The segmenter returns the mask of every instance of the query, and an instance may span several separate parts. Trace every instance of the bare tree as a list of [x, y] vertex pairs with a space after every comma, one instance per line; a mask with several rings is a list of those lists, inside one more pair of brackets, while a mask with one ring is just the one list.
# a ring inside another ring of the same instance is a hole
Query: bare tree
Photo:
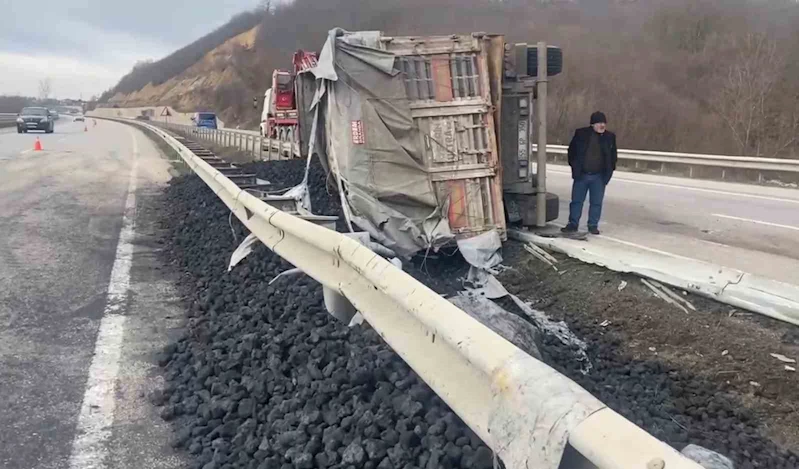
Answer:
[[50, 96], [52, 89], [52, 83], [50, 77], [47, 77], [39, 81], [38, 90], [38, 95], [39, 99], [43, 101], [47, 100]]
[[763, 155], [767, 143], [768, 125], [775, 116], [769, 105], [776, 87], [781, 78], [784, 59], [778, 51], [776, 42], [763, 33], [747, 33], [737, 37], [733, 37], [730, 43], [733, 53], [728, 63], [719, 75], [717, 91], [711, 100], [711, 105], [727, 126], [741, 154], [753, 153], [757, 156]]

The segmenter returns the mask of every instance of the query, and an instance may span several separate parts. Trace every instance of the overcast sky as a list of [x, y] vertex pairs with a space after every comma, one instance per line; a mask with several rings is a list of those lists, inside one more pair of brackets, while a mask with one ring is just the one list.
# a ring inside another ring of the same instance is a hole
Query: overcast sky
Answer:
[[52, 82], [52, 95], [58, 98], [88, 98], [111, 87], [139, 60], [160, 58], [200, 37], [226, 22], [233, 15], [256, 6], [257, 0], [9, 0], [0, 0], [0, 80], [0, 94], [16, 94], [37, 96], [39, 79], [49, 75]]

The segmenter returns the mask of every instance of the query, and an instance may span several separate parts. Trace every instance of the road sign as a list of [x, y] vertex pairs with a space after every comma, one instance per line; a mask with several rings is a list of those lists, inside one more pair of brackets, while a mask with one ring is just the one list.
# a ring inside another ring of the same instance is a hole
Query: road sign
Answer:
[[164, 107], [160, 115], [160, 116], [169, 117], [171, 116], [171, 114], [168, 108], [169, 107]]

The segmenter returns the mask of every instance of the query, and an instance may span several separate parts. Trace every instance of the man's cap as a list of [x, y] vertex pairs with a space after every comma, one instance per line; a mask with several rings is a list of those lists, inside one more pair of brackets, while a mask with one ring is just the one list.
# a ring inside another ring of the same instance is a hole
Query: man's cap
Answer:
[[592, 125], [598, 123], [607, 123], [607, 119], [604, 113], [597, 111], [592, 114], [590, 118], [590, 124]]

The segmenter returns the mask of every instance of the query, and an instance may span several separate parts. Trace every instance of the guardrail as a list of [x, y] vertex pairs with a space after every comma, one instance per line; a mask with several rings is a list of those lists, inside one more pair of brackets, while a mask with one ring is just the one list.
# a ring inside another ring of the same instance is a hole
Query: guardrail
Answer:
[[[744, 180], [763, 182], [765, 178], [764, 173], [787, 182], [799, 182], [799, 159], [784, 159], [684, 153], [620, 149], [618, 155], [620, 168], [634, 169], [654, 169], [662, 173], [674, 174], [691, 178], [697, 177]], [[257, 160], [299, 157], [300, 152], [298, 143], [280, 141], [262, 137], [258, 131], [235, 129], [207, 129], [184, 125], [152, 121], [152, 124], [199, 138], [217, 145], [233, 147], [250, 152]], [[547, 145], [547, 153], [553, 163], [567, 163], [566, 159], [568, 147], [564, 145]], [[754, 172], [754, 177], [746, 177], [740, 172], [749, 173]], [[706, 173], [703, 168], [714, 169], [715, 173]], [[537, 151], [537, 145], [532, 144], [532, 152]]]
[[16, 124], [17, 114], [15, 113], [0, 113], [0, 128], [8, 127], [12, 127]]
[[214, 129], [178, 124], [152, 121], [151, 124], [164, 128], [201, 140], [220, 146], [233, 147], [251, 154], [258, 160], [288, 159], [300, 156], [299, 144], [262, 137], [257, 131], [250, 131], [235, 129]]
[[[410, 276], [353, 239], [276, 209], [243, 190], [192, 152], [162, 128], [131, 120], [119, 120], [149, 129], [166, 141], [254, 235], [270, 249], [328, 288], [332, 288], [348, 299], [383, 338], [502, 460], [508, 469], [575, 467], [662, 469], [702, 469], [698, 465], [610, 409], [575, 383], [548, 366], [528, 355]], [[567, 442], [580, 453], [563, 452]], [[576, 459], [562, 462], [563, 457]]]
[[[624, 162], [632, 162], [634, 168], [647, 167], [652, 163], [660, 166], [660, 172], [668, 172], [668, 165], [680, 165], [687, 166], [688, 170], [687, 177], [695, 177], [699, 172], [696, 167], [708, 167], [721, 169], [721, 179], [726, 179], [730, 170], [745, 170], [757, 172], [757, 182], [763, 182], [763, 173], [788, 173], [799, 180], [799, 159], [784, 159], [698, 154], [618, 149], [618, 157], [620, 164], [626, 166]], [[554, 162], [566, 163], [568, 146], [562, 145], [547, 145], [547, 154], [554, 158]], [[538, 147], [534, 145], [534, 150]]]

